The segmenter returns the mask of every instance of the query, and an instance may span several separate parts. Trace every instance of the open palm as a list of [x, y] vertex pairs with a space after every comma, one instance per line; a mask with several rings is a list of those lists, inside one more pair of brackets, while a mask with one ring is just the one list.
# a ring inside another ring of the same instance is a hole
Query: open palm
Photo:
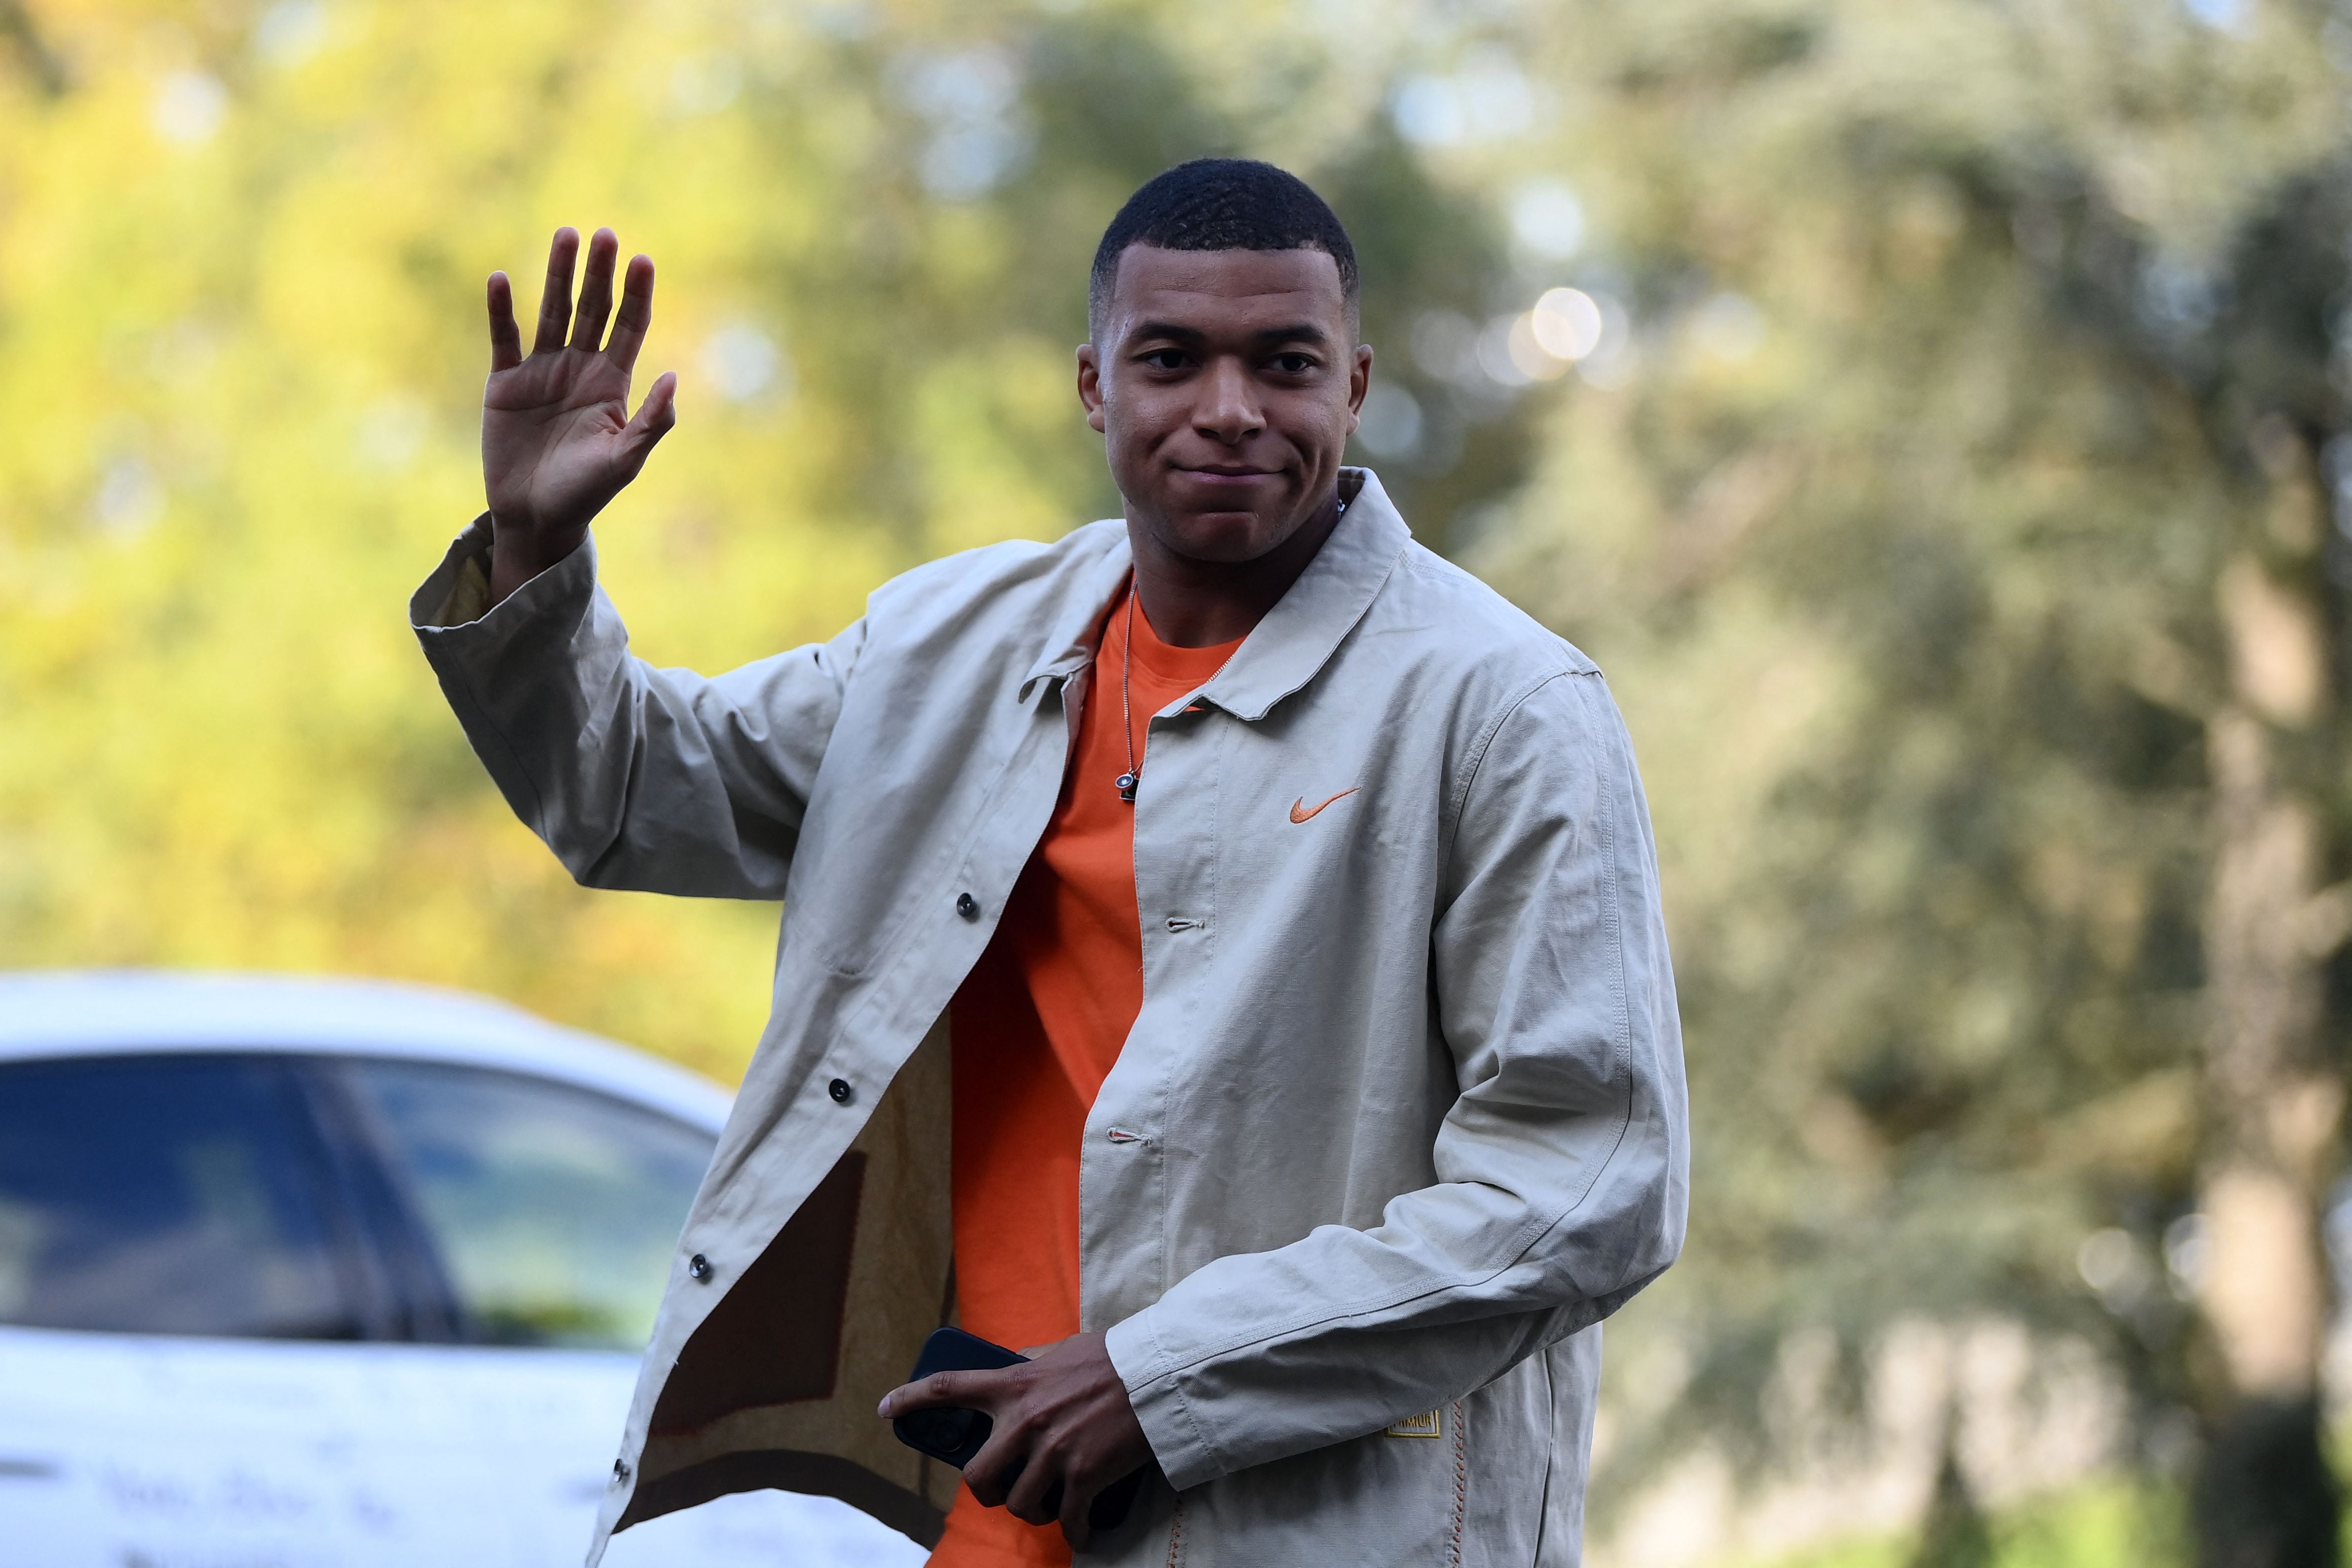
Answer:
[[654, 267], [642, 254], [630, 261], [616, 317], [613, 285], [619, 244], [610, 229], [598, 229], [591, 240], [576, 310], [571, 291], [580, 237], [567, 226], [554, 235], [532, 350], [524, 357], [506, 275], [494, 272], [488, 284], [492, 368], [485, 389], [482, 441], [485, 479], [494, 532], [493, 590], [498, 598], [576, 549], [593, 517], [640, 471], [652, 448], [675, 423], [674, 374], [659, 376], [632, 417], [627, 404], [635, 363], [650, 322]]

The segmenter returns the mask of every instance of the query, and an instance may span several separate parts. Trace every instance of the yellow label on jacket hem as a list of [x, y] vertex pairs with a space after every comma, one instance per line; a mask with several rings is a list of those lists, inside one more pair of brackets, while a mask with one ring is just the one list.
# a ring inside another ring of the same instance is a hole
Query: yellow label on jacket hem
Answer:
[[1437, 1438], [1443, 1435], [1439, 1410], [1433, 1410], [1402, 1419], [1385, 1429], [1386, 1436], [1402, 1437]]

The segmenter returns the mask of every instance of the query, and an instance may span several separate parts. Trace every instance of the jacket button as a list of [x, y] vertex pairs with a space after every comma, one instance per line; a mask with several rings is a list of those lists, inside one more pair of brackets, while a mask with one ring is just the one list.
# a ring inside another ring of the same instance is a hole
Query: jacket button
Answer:
[[707, 1281], [711, 1276], [712, 1268], [706, 1256], [698, 1253], [692, 1256], [688, 1266], [688, 1271], [691, 1278], [698, 1281]]
[[617, 1484], [626, 1484], [630, 1476], [630, 1468], [625, 1460], [616, 1459], [613, 1467], [613, 1479]]
[[835, 1078], [830, 1081], [827, 1091], [831, 1099], [837, 1104], [847, 1104], [850, 1100], [853, 1093], [852, 1087], [845, 1079]]
[[979, 913], [979, 903], [968, 891], [958, 894], [955, 907], [959, 915], [968, 921], [976, 919]]

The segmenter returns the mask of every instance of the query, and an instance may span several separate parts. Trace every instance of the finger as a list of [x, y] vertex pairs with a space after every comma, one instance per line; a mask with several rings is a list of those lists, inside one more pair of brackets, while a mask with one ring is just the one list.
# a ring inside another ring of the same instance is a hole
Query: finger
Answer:
[[1065, 1461], [1058, 1455], [1032, 1445], [1024, 1455], [1020, 1469], [1001, 1479], [1006, 1510], [1028, 1523], [1045, 1525], [1055, 1522], [1066, 1491], [1062, 1472]]
[[518, 327], [513, 314], [511, 284], [504, 271], [495, 271], [489, 277], [487, 289], [491, 349], [491, 368], [494, 373], [511, 368], [520, 363], [522, 357]]
[[[988, 1408], [993, 1388], [1001, 1374], [984, 1372], [938, 1372], [891, 1391], [881, 1402], [878, 1414], [890, 1419], [912, 1410], [938, 1407]], [[648, 408], [664, 391], [664, 383], [674, 383], [674, 376], [665, 373], [645, 401]], [[645, 417], [646, 408], [641, 407], [638, 417]]]
[[[629, 476], [633, 478], [649, 456], [656, 444], [676, 425], [675, 391], [677, 378], [673, 373], [665, 372], [653, 384], [637, 411], [624, 427], [620, 437], [620, 450]], [[959, 1375], [940, 1373], [934, 1377]], [[909, 1404], [907, 1408], [923, 1407]]]
[[572, 312], [571, 290], [578, 247], [578, 232], [568, 226], [559, 228], [552, 238], [532, 353], [561, 351]]
[[591, 238], [577, 310], [572, 323], [570, 342], [573, 348], [593, 353], [602, 347], [604, 329], [613, 305], [613, 282], [618, 237], [608, 227], [600, 227]]
[[1019, 1452], [1005, 1424], [997, 1422], [982, 1447], [963, 1467], [962, 1475], [964, 1484], [985, 1507], [1003, 1507], [1025, 1466], [1025, 1455]]
[[650, 322], [655, 270], [651, 258], [642, 254], [632, 258], [625, 272], [623, 294], [606, 355], [625, 374], [632, 371]]
[[1084, 1489], [1074, 1477], [1066, 1479], [1060, 1496], [1057, 1519], [1066, 1541], [1074, 1551], [1083, 1551], [1091, 1540], [1092, 1530], [1089, 1516], [1097, 1489]]

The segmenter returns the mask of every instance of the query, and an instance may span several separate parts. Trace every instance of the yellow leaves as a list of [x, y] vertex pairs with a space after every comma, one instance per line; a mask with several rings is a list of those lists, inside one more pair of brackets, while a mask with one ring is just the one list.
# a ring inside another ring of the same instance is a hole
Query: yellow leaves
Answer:
[[[1071, 389], [1085, 261], [1127, 174], [1089, 149], [1045, 206], [928, 198], [916, 163], [931, 123], [892, 62], [1018, 36], [1019, 17], [877, 5], [852, 38], [805, 9], [287, 0], [206, 9], [141, 0], [39, 0], [35, 21], [71, 71], [66, 93], [29, 91], [0, 56], [0, 964], [195, 963], [379, 973], [484, 989], [731, 1075], [756, 1037], [774, 941], [774, 911], [583, 892], [511, 816], [467, 749], [401, 618], [406, 595], [482, 501], [475, 426], [487, 356], [482, 280], [508, 269], [526, 319], [536, 310], [549, 232], [607, 223], [660, 266], [655, 321], [636, 384], [678, 371], [680, 424], [596, 528], [607, 581], [646, 658], [716, 670], [838, 632], [877, 583], [924, 556], [1010, 537], [1049, 538], [1105, 507], [1110, 490]], [[1068, 258], [1067, 288], [1035, 271], [1040, 254]]]
[[1052, 475], [1056, 456], [1070, 479], [1089, 445], [1071, 429], [1077, 425], [1074, 351], [1038, 337], [994, 342], [984, 352], [937, 365], [925, 376], [915, 411], [919, 447], [925, 455], [921, 484], [927, 518], [925, 538], [929, 553], [941, 553], [1011, 538], [1051, 539], [1076, 521], [1058, 506], [1056, 490], [1040, 483], [1042, 470]]
[[[581, 891], [508, 812], [467, 752], [401, 619], [406, 594], [481, 501], [473, 426], [482, 368], [481, 278], [505, 265], [532, 310], [549, 229], [607, 220], [665, 263], [648, 368], [692, 369], [709, 333], [758, 310], [765, 245], [831, 204], [837, 168], [779, 166], [740, 112], [683, 117], [637, 93], [644, 58], [681, 52], [653, 20], [549, 5], [279, 8], [202, 37], [148, 5], [44, 6], [40, 21], [75, 60], [74, 89], [55, 100], [0, 93], [0, 964], [187, 963], [385, 973], [487, 989], [731, 1075], [756, 1037], [774, 938], [772, 910], [704, 909]], [[836, 631], [904, 557], [901, 547], [815, 505], [833, 451], [803, 435], [868, 416], [827, 385], [732, 405], [705, 385], [645, 479], [599, 527], [647, 654], [718, 668]], [[1024, 527], [1052, 515], [1032, 489]]]

